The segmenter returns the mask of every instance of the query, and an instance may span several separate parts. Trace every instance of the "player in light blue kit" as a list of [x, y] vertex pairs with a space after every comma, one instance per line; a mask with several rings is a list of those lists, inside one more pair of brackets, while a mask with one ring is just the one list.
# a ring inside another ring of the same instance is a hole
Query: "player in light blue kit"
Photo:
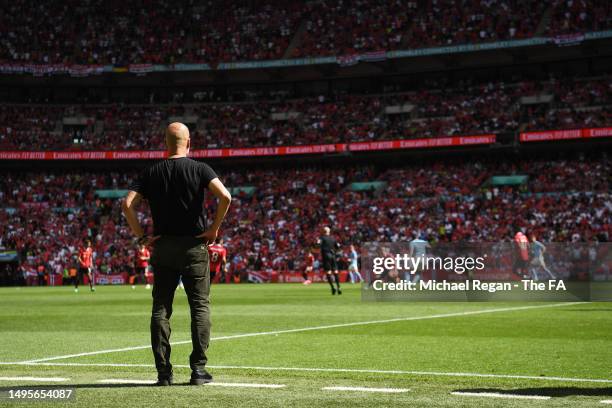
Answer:
[[362, 275], [360, 273], [358, 263], [358, 254], [354, 246], [355, 245], [350, 245], [349, 260], [349, 265], [348, 269], [351, 282], [353, 285], [355, 282], [358, 277], [359, 283], [363, 281]]
[[547, 268], [544, 255], [546, 251], [546, 247], [544, 244], [537, 240], [535, 234], [531, 234], [531, 247], [532, 257], [531, 262], [532, 270], [534, 278], [537, 282], [538, 279], [537, 268], [540, 267], [549, 275], [549, 279], [552, 280], [557, 279], [548, 268]]
[[[415, 258], [421, 257], [425, 258], [427, 254], [427, 250], [431, 248], [430, 244], [428, 242], [425, 238], [425, 234], [415, 234], [415, 238], [409, 244], [409, 252], [410, 257]], [[421, 278], [421, 274], [422, 266], [412, 274], [415, 278], [411, 279], [411, 271], [406, 272], [405, 276], [405, 280], [409, 281], [418, 282]]]

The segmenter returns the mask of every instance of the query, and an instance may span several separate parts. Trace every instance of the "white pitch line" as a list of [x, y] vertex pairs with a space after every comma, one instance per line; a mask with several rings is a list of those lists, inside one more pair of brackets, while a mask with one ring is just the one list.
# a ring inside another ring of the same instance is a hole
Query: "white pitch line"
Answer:
[[[153, 364], [145, 364], [123, 363], [80, 363], [58, 362], [43, 362], [39, 363], [21, 362], [0, 362], [0, 365], [27, 366], [48, 366], [52, 367], [56, 366], [79, 367], [138, 367], [149, 368], [156, 366]], [[189, 365], [179, 365], [173, 364], [173, 367], [184, 368], [189, 368]]]
[[510, 394], [487, 392], [451, 392], [452, 395], [464, 396], [483, 397], [500, 398], [523, 399], [546, 400], [550, 399], [550, 396], [528, 395]]
[[607, 404], [612, 404], [612, 400], [604, 400], [600, 401], [600, 403]]
[[127, 379], [104, 379], [96, 381], [99, 383], [106, 384], [141, 384], [146, 385], [155, 384], [156, 381], [152, 380], [147, 380]]
[[17, 377], [0, 377], [0, 381], [24, 381], [47, 382], [62, 382], [70, 380], [68, 379], [70, 378], [54, 377], [34, 377], [24, 376], [21, 376]]
[[410, 389], [398, 388], [378, 388], [362, 387], [340, 386], [330, 386], [328, 387], [324, 387], [320, 389], [322, 390], [345, 391], [353, 391], [368, 392], [391, 393], [401, 393], [408, 392]]
[[235, 387], [256, 388], [274, 388], [274, 389], [287, 387], [285, 384], [268, 384], [246, 383], [228, 383], [214, 382], [205, 384], [205, 386]]
[[[612, 384], [612, 379], [576, 378], [568, 377], [546, 376], [537, 376], [502, 374], [472, 373], [468, 372], [443, 372], [421, 371], [395, 370], [361, 369], [333, 368], [291, 367], [246, 366], [218, 365], [207, 365], [208, 368], [217, 369], [229, 369], [250, 370], [273, 371], [319, 372], [348, 373], [384, 374], [399, 375], [432, 376], [465, 377], [512, 379], [567, 382], [579, 382]], [[0, 362], [0, 365], [29, 366], [56, 366], [79, 367], [125, 367], [154, 368], [154, 364], [111, 363], [73, 363], [65, 362], [61, 363], [44, 362], [40, 363], [14, 362]], [[178, 368], [190, 368], [189, 365], [174, 364], [173, 367]]]
[[[205, 386], [236, 387], [245, 388], [263, 388], [274, 389], [283, 388], [287, 386], [284, 384], [271, 384], [249, 383], [234, 383], [214, 382], [205, 384]], [[123, 379], [105, 379], [97, 381], [98, 383], [109, 384], [133, 384], [137, 385], [140, 384], [147, 385], [156, 383], [154, 380], [145, 380]]]
[[[89, 352], [58, 356], [51, 357], [32, 360], [23, 361], [23, 363], [33, 363], [51, 361], [55, 360], [72, 358], [86, 356], [119, 352], [133, 351], [143, 349], [147, 349], [152, 346], [148, 345], [146, 346], [139, 346], [120, 348]], [[171, 345], [182, 344], [185, 342], [175, 342]]]
[[[356, 322], [344, 323], [328, 325], [270, 331], [239, 334], [211, 338], [212, 341], [226, 340], [233, 339], [251, 337], [292, 333], [320, 330], [377, 324], [382, 324], [395, 322], [425, 320], [441, 318], [458, 317], [492, 313], [515, 311], [567, 306], [581, 303], [575, 302], [573, 303], [560, 303], [528, 306], [488, 309], [472, 311], [430, 315], [395, 318], [388, 319]], [[21, 361], [24, 363], [35, 363], [87, 356], [130, 351], [145, 349], [149, 349], [151, 345], [143, 345], [130, 347], [103, 350], [73, 354], [56, 356], [31, 360]], [[183, 340], [185, 341], [171, 342], [171, 345], [191, 344], [192, 340]]]
[[[372, 374], [389, 374], [404, 375], [427, 376], [469, 377], [488, 378], [515, 379], [569, 382], [587, 382], [612, 384], [612, 379], [595, 379], [549, 376], [535, 376], [523, 375], [501, 374], [473, 373], [467, 372], [445, 372], [423, 371], [397, 370], [358, 369], [332, 368], [287, 367], [238, 366], [216, 365], [210, 365], [206, 367], [218, 369], [244, 369], [270, 371], [296, 371], [329, 372], [361, 373]], [[184, 368], [190, 368], [186, 364]]]

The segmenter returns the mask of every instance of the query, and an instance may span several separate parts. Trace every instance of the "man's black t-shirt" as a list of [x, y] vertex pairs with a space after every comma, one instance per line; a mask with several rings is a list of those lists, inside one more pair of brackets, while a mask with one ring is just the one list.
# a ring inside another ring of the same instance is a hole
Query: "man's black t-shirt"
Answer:
[[198, 235], [206, 230], [206, 214], [204, 206], [205, 193], [210, 182], [218, 177], [212, 168], [206, 164], [184, 157], [172, 159], [166, 159], [151, 166], [144, 170], [136, 182], [130, 189], [139, 193], [148, 200], [151, 210], [154, 227], [154, 235], [193, 236]]
[[326, 257], [330, 257], [330, 258], [335, 256], [335, 252], [338, 246], [337, 241], [331, 235], [325, 235], [320, 238], [320, 244], [321, 252], [322, 256]]

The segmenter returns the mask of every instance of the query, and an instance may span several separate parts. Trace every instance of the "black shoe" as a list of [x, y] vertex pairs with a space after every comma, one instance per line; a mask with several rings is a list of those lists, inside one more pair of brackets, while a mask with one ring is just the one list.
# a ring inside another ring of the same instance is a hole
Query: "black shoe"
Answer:
[[173, 384], [173, 375], [172, 373], [168, 375], [158, 375], [158, 379], [154, 386], [169, 386]]
[[336, 289], [332, 287], [331, 289], [332, 293], [332, 295], [335, 295], [336, 293]]
[[212, 375], [205, 370], [194, 370], [191, 375], [190, 384], [193, 385], [201, 385], [212, 382], [214, 380], [213, 379]]
[[341, 295], [342, 293], [341, 289], [339, 287], [337, 290], [338, 295]]

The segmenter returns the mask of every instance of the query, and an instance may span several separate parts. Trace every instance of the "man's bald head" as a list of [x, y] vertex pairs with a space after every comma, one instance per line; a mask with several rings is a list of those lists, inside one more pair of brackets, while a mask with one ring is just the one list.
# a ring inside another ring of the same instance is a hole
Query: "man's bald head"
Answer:
[[174, 122], [169, 125], [166, 129], [166, 135], [165, 133], [167, 149], [171, 152], [177, 152], [188, 149], [189, 145], [190, 136], [189, 135], [189, 130], [185, 124], [178, 122]]

